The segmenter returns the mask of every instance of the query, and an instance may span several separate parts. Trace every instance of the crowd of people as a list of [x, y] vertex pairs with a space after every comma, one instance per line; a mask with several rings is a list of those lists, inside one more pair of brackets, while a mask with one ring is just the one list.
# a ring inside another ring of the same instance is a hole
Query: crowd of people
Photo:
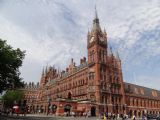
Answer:
[[15, 115], [19, 116], [20, 115], [25, 116], [27, 112], [27, 108], [26, 107], [22, 107], [16, 106], [17, 107], [10, 108], [6, 108], [2, 110], [1, 109], [1, 114], [4, 114], [8, 116], [9, 115]]

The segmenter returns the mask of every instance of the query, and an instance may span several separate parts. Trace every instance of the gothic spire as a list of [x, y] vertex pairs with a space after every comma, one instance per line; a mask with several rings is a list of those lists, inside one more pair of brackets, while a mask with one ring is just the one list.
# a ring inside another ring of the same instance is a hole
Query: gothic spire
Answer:
[[100, 33], [101, 29], [99, 24], [99, 20], [96, 7], [95, 5], [95, 17], [93, 21], [93, 26], [92, 31], [97, 32], [99, 31]]
[[107, 35], [106, 30], [104, 27], [104, 34]]
[[47, 74], [48, 70], [48, 64], [45, 69], [45, 74]]
[[116, 54], [116, 58], [119, 60], [120, 60], [119, 53], [117, 50]]
[[98, 16], [96, 6], [95, 7], [95, 19], [98, 19]]
[[111, 57], [113, 54], [111, 45], [109, 45], [108, 52], [108, 53]]
[[43, 77], [44, 74], [44, 68], [43, 66], [42, 75]]

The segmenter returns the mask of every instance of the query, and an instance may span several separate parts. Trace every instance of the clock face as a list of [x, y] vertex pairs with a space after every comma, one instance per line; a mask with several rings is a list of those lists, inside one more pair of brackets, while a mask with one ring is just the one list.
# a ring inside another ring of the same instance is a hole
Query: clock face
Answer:
[[94, 37], [92, 36], [90, 40], [90, 43], [94, 41]]
[[104, 40], [104, 38], [103, 37], [99, 37], [100, 41], [103, 42]]

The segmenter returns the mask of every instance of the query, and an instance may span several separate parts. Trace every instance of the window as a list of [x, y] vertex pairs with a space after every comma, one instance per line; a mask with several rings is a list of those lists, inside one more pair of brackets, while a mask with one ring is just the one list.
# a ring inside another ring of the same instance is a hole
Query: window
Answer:
[[99, 52], [99, 61], [101, 61], [101, 49]]
[[105, 55], [105, 50], [103, 50], [103, 62], [107, 63], [106, 62]]
[[94, 80], [94, 72], [90, 72], [89, 74], [89, 78], [90, 80]]
[[94, 60], [94, 51], [93, 49], [90, 53], [90, 59], [92, 63]]

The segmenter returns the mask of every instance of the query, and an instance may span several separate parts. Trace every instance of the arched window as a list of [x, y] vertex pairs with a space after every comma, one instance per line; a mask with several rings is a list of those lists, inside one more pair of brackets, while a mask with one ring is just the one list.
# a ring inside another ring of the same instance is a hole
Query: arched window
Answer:
[[68, 99], [71, 99], [72, 95], [70, 91], [68, 94]]
[[102, 52], [102, 61], [105, 62], [104, 59], [104, 49]]
[[108, 96], [106, 96], [106, 101], [105, 101], [107, 105], [108, 103]]
[[134, 105], [135, 101], [134, 103], [135, 100], [133, 98], [133, 107]]
[[99, 57], [98, 58], [100, 62], [101, 60], [101, 50], [99, 50], [99, 55], [98, 53]]
[[92, 50], [91, 55], [91, 60], [93, 63], [94, 59], [94, 50]]

